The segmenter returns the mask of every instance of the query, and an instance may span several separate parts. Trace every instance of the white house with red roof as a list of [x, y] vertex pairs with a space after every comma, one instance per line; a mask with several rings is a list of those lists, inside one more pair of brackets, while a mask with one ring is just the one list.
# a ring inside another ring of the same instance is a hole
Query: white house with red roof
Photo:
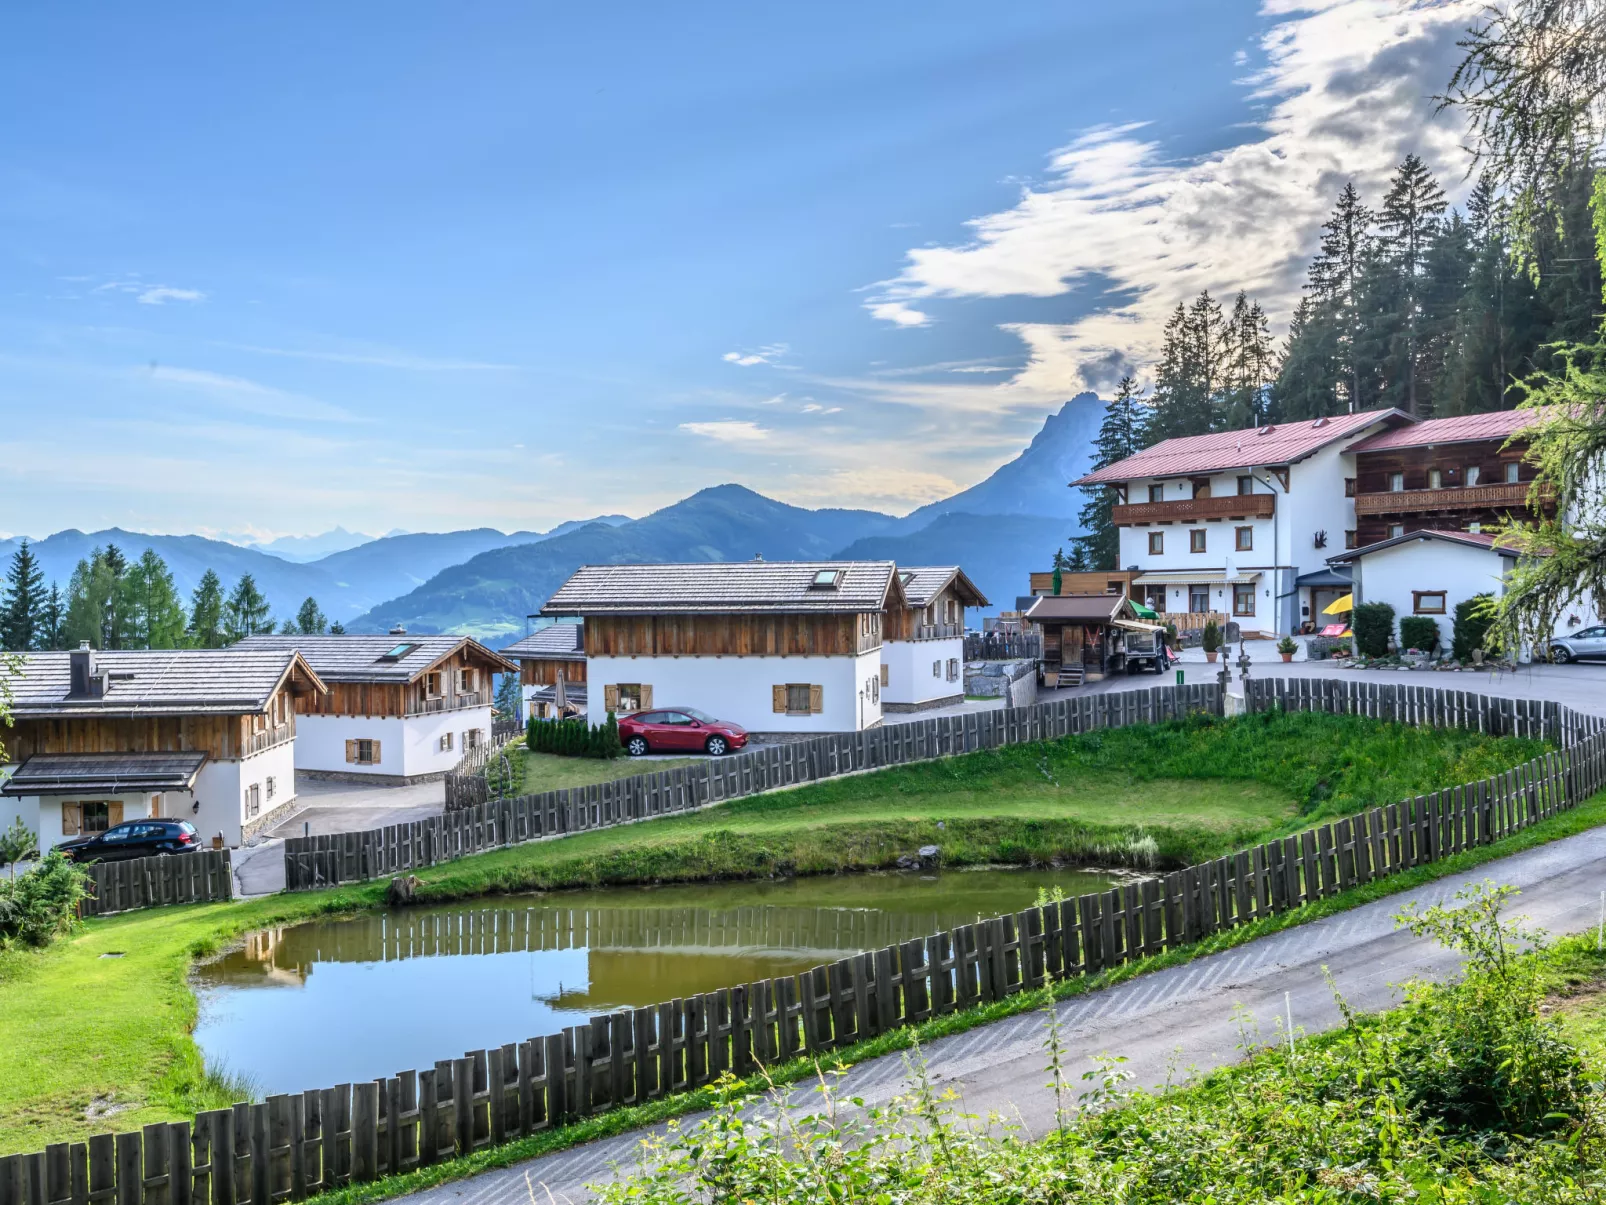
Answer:
[[1313, 582], [1319, 579], [1331, 591], [1329, 558], [1355, 528], [1355, 506], [1347, 485], [1353, 476], [1349, 445], [1414, 421], [1400, 410], [1387, 409], [1167, 440], [1072, 482], [1071, 486], [1107, 485], [1117, 492], [1112, 514], [1120, 535], [1120, 569], [1138, 572], [1133, 584], [1148, 605], [1162, 612], [1220, 612], [1247, 632], [1287, 633], [1314, 619]]

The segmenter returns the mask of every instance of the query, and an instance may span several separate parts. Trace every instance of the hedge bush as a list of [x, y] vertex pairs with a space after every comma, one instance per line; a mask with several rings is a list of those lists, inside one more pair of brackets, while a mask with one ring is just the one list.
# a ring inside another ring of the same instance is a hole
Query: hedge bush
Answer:
[[612, 759], [623, 755], [616, 716], [610, 711], [602, 725], [591, 725], [581, 718], [547, 720], [531, 717], [526, 730], [526, 744], [530, 751], [564, 756], [600, 759]]
[[1386, 655], [1389, 640], [1393, 632], [1395, 611], [1388, 603], [1366, 603], [1355, 607], [1352, 616], [1351, 626], [1358, 651], [1369, 657], [1380, 657]]
[[1459, 603], [1455, 607], [1452, 633], [1452, 655], [1459, 661], [1470, 661], [1475, 649], [1485, 648], [1485, 636], [1492, 623], [1494, 615], [1494, 599], [1492, 594], [1486, 593], [1474, 596]]
[[1408, 616], [1400, 618], [1400, 644], [1402, 648], [1430, 652], [1438, 646], [1440, 641], [1440, 634], [1437, 621], [1431, 617], [1421, 616]]
[[0, 881], [0, 948], [12, 943], [41, 947], [69, 932], [77, 921], [77, 905], [88, 893], [89, 873], [57, 851], [52, 849], [31, 873]]

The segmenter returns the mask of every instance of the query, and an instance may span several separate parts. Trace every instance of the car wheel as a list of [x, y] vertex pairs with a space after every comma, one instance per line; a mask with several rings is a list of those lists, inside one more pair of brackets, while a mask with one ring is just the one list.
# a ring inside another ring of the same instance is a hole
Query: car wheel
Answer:
[[629, 739], [626, 745], [627, 752], [633, 756], [641, 756], [646, 754], [650, 750], [648, 744], [644, 737], [638, 735]]
[[1555, 646], [1551, 652], [1551, 661], [1555, 664], [1566, 664], [1573, 660], [1572, 652], [1564, 646]]
[[706, 743], [706, 750], [712, 756], [718, 757], [725, 755], [728, 751], [728, 743], [722, 736], [711, 736]]

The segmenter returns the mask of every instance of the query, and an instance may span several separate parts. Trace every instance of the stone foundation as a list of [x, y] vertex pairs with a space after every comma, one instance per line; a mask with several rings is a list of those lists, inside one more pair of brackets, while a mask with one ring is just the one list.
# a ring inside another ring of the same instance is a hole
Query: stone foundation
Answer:
[[296, 777], [314, 781], [394, 787], [427, 783], [444, 780], [447, 772], [438, 772], [409, 776], [373, 774], [341, 771], [307, 770], [297, 768]]
[[245, 844], [258, 835], [275, 827], [292, 817], [301, 807], [299, 798], [293, 796], [282, 803], [242, 824], [242, 832], [241, 845]]
[[882, 705], [883, 712], [896, 714], [915, 713], [961, 704], [965, 697], [963, 693], [930, 699], [917, 703], [893, 703], [883, 700]]

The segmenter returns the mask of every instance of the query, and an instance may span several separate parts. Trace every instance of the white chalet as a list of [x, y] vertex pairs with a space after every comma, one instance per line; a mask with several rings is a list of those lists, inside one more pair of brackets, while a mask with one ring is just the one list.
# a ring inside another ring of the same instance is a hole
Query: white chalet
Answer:
[[582, 617], [588, 715], [599, 723], [607, 712], [626, 713], [658, 707], [693, 707], [756, 732], [809, 733], [862, 730], [882, 723], [883, 618], [890, 610], [905, 611], [905, 595], [891, 561], [754, 562], [592, 565], [580, 567], [542, 608], [542, 615]]
[[202, 839], [233, 846], [289, 813], [296, 798], [297, 704], [326, 694], [325, 684], [294, 649], [141, 650], [97, 651], [85, 645], [74, 651], [24, 653], [16, 670], [0, 669], [11, 694], [12, 726], [4, 732], [6, 753], [15, 762], [0, 769], [0, 829], [19, 817], [37, 833], [42, 852], [67, 839], [103, 831], [122, 822], [158, 817], [191, 821]]
[[897, 575], [907, 604], [901, 611], [889, 608], [884, 625], [882, 659], [882, 706], [885, 712], [914, 712], [961, 703], [964, 697], [964, 608], [989, 606], [988, 600], [958, 566], [900, 568]]
[[1120, 531], [1120, 568], [1135, 571], [1134, 595], [1164, 613], [1216, 613], [1239, 624], [1245, 632], [1289, 633], [1310, 617], [1311, 587], [1333, 589], [1328, 559], [1355, 530], [1354, 457], [1346, 449], [1358, 440], [1413, 421], [1401, 411], [1388, 409], [1167, 440], [1071, 483], [1075, 486], [1109, 485], [1117, 494], [1112, 516]]
[[237, 650], [297, 650], [329, 688], [325, 693], [297, 698], [298, 728], [295, 762], [297, 770], [313, 778], [393, 784], [427, 781], [443, 776], [470, 749], [489, 739], [492, 723], [492, 674], [518, 672], [518, 666], [470, 638], [456, 635], [412, 635], [397, 630], [385, 635], [259, 635], [238, 642]]

